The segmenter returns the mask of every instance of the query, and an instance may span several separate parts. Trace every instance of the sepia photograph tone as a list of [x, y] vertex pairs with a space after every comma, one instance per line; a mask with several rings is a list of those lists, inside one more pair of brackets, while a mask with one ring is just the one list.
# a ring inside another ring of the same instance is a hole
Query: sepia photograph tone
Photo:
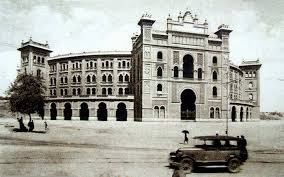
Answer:
[[279, 177], [284, 175], [284, 102], [284, 63], [282, 53], [284, 49], [284, 1], [274, 0], [148, 0], [0, 0], [0, 7], [0, 147], [0, 177], [36, 177], [40, 176], [69, 177], [182, 177], [197, 176], [224, 177], [228, 176], [245, 177]]

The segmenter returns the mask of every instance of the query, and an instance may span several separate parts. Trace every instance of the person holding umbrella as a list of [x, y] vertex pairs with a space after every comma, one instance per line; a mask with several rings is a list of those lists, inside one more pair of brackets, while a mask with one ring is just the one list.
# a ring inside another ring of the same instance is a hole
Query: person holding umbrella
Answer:
[[184, 135], [184, 145], [185, 143], [188, 144], [188, 139], [187, 134], [189, 134], [189, 131], [187, 130], [183, 130], [182, 133], [184, 133], [185, 137]]

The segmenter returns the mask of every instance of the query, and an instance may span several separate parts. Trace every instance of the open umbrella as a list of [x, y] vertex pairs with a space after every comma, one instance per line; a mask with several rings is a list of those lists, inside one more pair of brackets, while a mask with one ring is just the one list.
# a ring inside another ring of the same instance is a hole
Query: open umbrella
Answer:
[[189, 131], [187, 130], [183, 130], [182, 133], [187, 134], [189, 134]]

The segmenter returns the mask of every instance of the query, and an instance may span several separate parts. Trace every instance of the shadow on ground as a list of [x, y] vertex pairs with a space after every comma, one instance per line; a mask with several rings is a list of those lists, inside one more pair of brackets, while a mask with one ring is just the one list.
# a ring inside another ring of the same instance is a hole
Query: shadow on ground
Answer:
[[13, 132], [24, 132], [35, 133], [39, 133], [44, 134], [48, 132], [44, 131], [31, 131], [31, 132], [17, 128], [12, 129]]

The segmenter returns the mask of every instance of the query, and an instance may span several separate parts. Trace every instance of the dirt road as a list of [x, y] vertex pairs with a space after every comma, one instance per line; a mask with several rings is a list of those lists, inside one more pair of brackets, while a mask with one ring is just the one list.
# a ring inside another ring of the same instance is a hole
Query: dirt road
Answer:
[[[63, 121], [48, 121], [50, 130], [46, 133], [16, 133], [10, 130], [15, 126], [18, 126], [16, 121], [12, 119], [0, 119], [0, 176], [60, 176], [125, 177], [164, 177], [171, 176], [173, 171], [167, 167], [167, 158], [169, 152], [181, 146], [182, 138], [181, 130], [186, 129], [190, 130], [190, 136], [214, 134], [217, 130], [221, 134], [224, 130], [224, 123], [216, 122], [172, 122], [168, 123], [154, 122], [139, 123], [135, 122], [87, 122], [73, 121], [69, 122]], [[234, 123], [230, 124], [230, 135], [237, 135], [244, 134], [248, 140], [248, 148], [250, 157], [247, 163], [242, 167], [242, 171], [237, 174], [229, 174], [226, 170], [221, 168], [208, 170], [201, 168], [188, 176], [264, 176], [280, 176], [284, 174], [283, 163], [284, 165], [283, 121], [262, 121], [260, 122]], [[42, 121], [36, 119], [35, 123], [36, 131], [44, 131], [44, 125]]]

